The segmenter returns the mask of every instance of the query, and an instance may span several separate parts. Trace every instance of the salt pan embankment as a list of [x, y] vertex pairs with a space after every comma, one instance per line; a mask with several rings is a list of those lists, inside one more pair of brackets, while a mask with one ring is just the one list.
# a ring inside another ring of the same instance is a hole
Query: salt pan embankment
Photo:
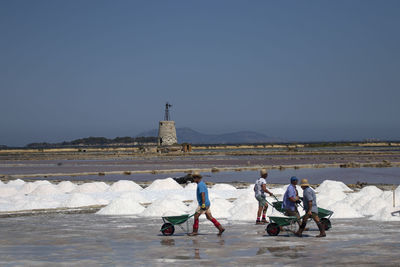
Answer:
[[[0, 182], [0, 212], [15, 212], [23, 210], [65, 208], [73, 208], [97, 205], [105, 206], [97, 213], [103, 215], [128, 215], [140, 217], [159, 217], [169, 215], [192, 214], [197, 207], [196, 196], [196, 184], [190, 184], [184, 187], [175, 182], [172, 178], [156, 180], [144, 189], [133, 181], [122, 180], [110, 185], [103, 182], [94, 182], [77, 185], [69, 181], [64, 181], [57, 184], [53, 184], [47, 181], [25, 182], [21, 180], [14, 180], [7, 183]], [[384, 191], [374, 186], [368, 186], [358, 191], [354, 191], [341, 182], [337, 181], [326, 180], [316, 189], [319, 208], [320, 207], [334, 211], [333, 218], [357, 218], [364, 217], [372, 220], [387, 221], [396, 220], [400, 221], [400, 217], [391, 215], [392, 211], [400, 210], [400, 185], [396, 190], [396, 200], [395, 207], [393, 207], [393, 191]], [[209, 189], [209, 196], [211, 200], [211, 211], [215, 217], [225, 219], [231, 222], [248, 221], [254, 221], [258, 205], [255, 199], [252, 185], [244, 189], [238, 189], [229, 184], [216, 184]], [[270, 190], [281, 199], [287, 185], [273, 188]], [[282, 215], [271, 207], [267, 210], [269, 215], [281, 216]], [[268, 202], [274, 202], [273, 198], [267, 197]], [[302, 195], [302, 189], [298, 187], [299, 194]]]

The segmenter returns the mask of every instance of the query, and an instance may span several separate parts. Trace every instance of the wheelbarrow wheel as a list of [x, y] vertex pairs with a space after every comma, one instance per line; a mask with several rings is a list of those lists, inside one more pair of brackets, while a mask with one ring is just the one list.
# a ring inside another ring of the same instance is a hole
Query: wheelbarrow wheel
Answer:
[[326, 218], [322, 218], [321, 221], [321, 223], [324, 227], [327, 232], [332, 226], [331, 225], [331, 224], [330, 220]]
[[168, 223], [164, 223], [161, 228], [161, 231], [164, 236], [169, 236], [173, 235], [175, 229], [173, 225], [174, 224]]
[[280, 228], [278, 224], [274, 223], [269, 223], [267, 226], [266, 230], [269, 235], [272, 236], [277, 236], [280, 232]]

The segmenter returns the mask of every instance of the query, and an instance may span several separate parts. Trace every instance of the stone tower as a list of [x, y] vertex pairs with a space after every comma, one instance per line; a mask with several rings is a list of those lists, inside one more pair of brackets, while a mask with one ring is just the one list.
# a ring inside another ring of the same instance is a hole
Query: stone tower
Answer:
[[165, 113], [164, 120], [159, 122], [158, 143], [161, 146], [167, 146], [177, 144], [177, 137], [176, 133], [175, 122], [171, 120], [169, 110], [172, 106], [167, 102], [165, 106]]

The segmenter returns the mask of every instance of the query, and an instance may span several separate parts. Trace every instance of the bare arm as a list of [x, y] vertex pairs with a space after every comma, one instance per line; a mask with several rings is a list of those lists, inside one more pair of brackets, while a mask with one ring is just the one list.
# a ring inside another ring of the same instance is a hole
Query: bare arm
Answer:
[[202, 202], [202, 204], [205, 204], [205, 194], [203, 191], [201, 194]]
[[262, 190], [272, 196], [274, 194], [271, 192], [267, 189], [265, 184], [262, 185]]

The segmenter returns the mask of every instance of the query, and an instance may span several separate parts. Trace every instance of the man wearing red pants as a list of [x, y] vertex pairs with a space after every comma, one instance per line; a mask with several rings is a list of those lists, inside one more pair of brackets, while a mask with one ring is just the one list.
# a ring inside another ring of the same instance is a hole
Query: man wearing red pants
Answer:
[[212, 217], [210, 209], [210, 202], [208, 196], [208, 190], [206, 185], [202, 180], [201, 182], [202, 177], [199, 172], [194, 172], [192, 175], [193, 179], [197, 184], [197, 199], [199, 207], [198, 207], [194, 216], [193, 232], [188, 235], [192, 236], [196, 236], [198, 234], [199, 222], [199, 217], [201, 214], [205, 214], [208, 220], [210, 220], [219, 231], [218, 235], [221, 236], [225, 229], [221, 226], [221, 225], [216, 219]]

